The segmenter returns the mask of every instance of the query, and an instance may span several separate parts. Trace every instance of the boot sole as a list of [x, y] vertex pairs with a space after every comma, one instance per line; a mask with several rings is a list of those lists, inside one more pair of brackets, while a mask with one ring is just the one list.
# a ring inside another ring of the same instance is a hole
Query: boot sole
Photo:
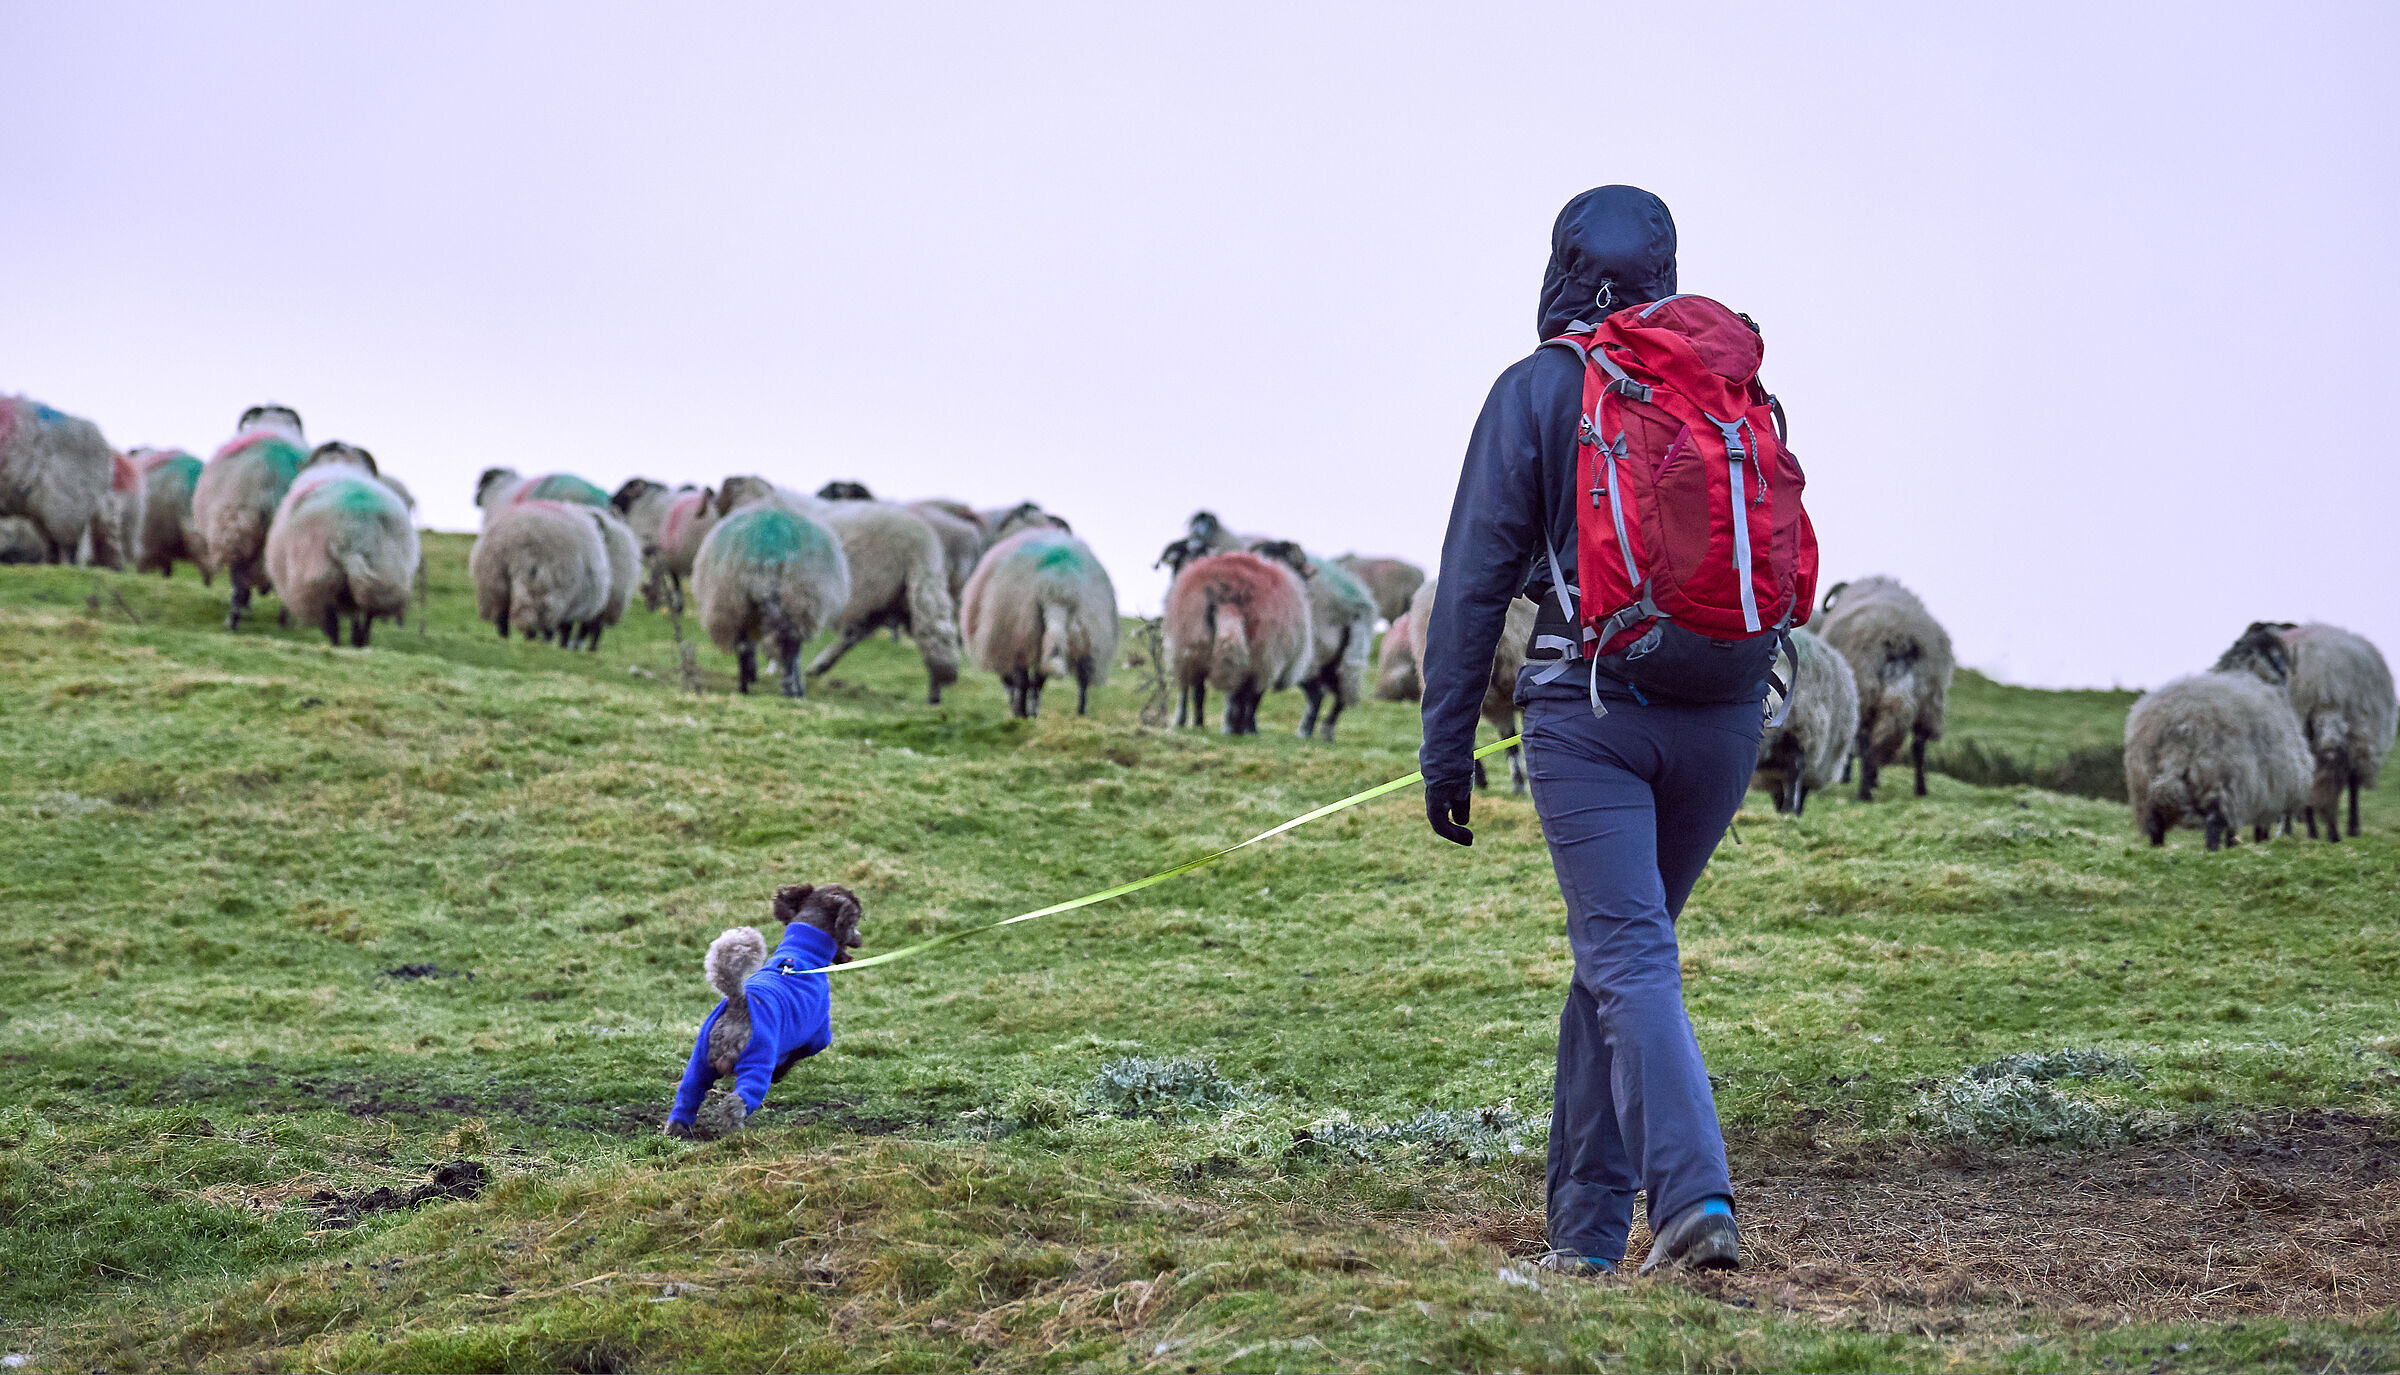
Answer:
[[1705, 1214], [1675, 1239], [1675, 1250], [1662, 1254], [1660, 1245], [1654, 1245], [1651, 1256], [1641, 1266], [1639, 1273], [1646, 1276], [1668, 1266], [1696, 1270], [1736, 1269], [1740, 1266], [1737, 1224], [1732, 1217], [1722, 1214]]

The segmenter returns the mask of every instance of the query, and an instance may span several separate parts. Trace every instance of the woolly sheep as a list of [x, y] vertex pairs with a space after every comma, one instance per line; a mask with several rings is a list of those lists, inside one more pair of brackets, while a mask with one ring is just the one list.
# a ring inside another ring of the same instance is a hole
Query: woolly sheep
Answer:
[[2376, 786], [2381, 764], [2393, 745], [2400, 714], [2388, 665], [2373, 643], [2350, 631], [2320, 623], [2253, 623], [2217, 663], [2218, 671], [2247, 671], [2272, 684], [2281, 681], [2315, 764], [2309, 803], [2302, 809], [2311, 839], [2317, 838], [2320, 813], [2326, 824], [2326, 839], [2341, 839], [2339, 812], [2342, 790], [2350, 792], [2349, 834], [2359, 835], [2359, 790]]
[[851, 599], [852, 577], [841, 539], [809, 515], [783, 502], [758, 500], [730, 513], [709, 528], [694, 562], [692, 577], [700, 621], [714, 644], [738, 658], [738, 689], [745, 694], [757, 679], [757, 647], [764, 642], [772, 646], [784, 696], [800, 699], [806, 693], [798, 658], [804, 642], [842, 612]]
[[1756, 782], [1770, 791], [1777, 812], [1801, 815], [1808, 794], [1837, 782], [1857, 735], [1859, 710], [1855, 677], [1848, 662], [1816, 636], [1805, 630], [1792, 631], [1792, 655], [1779, 657], [1779, 668], [1790, 684], [1789, 709], [1782, 723], [1764, 730], [1757, 753]]
[[994, 543], [1026, 528], [1050, 528], [1072, 533], [1072, 526], [1065, 520], [1047, 511], [1037, 503], [1027, 500], [1010, 507], [986, 509], [976, 512], [990, 531]]
[[[1482, 708], [1482, 718], [1497, 729], [1502, 739], [1518, 734], [1514, 700], [1515, 681], [1525, 661], [1538, 607], [1530, 600], [1520, 597], [1512, 599], [1506, 614]], [[1430, 616], [1436, 595], [1438, 579], [1428, 579], [1418, 590], [1407, 612], [1412, 657], [1421, 667], [1427, 645]], [[1520, 747], [1511, 747], [1508, 752], [1512, 794], [1522, 795], [1529, 789]], [[1486, 783], [1487, 775], [1480, 759], [1475, 766], [1478, 787]]]
[[132, 567], [138, 560], [146, 509], [146, 485], [137, 466], [124, 454], [113, 455], [111, 486], [88, 529], [88, 563], [119, 570]]
[[42, 529], [24, 516], [0, 516], [0, 564], [38, 564], [47, 561], [50, 544]]
[[60, 563], [73, 557], [108, 497], [116, 474], [117, 456], [96, 425], [21, 396], [0, 396], [0, 516], [24, 517], [42, 536], [44, 562]]
[[1246, 552], [1237, 551], [1207, 555], [1181, 567], [1168, 592], [1164, 621], [1167, 673], [1179, 690], [1177, 727], [1204, 720], [1207, 687], [1212, 684], [1227, 695], [1222, 728], [1226, 735], [1257, 733], [1256, 711], [1265, 692], [1290, 688], [1308, 665], [1313, 639], [1308, 600], [1301, 579], [1289, 566]]
[[1308, 703], [1297, 733], [1305, 740], [1317, 730], [1321, 708], [1329, 696], [1333, 704], [1322, 725], [1322, 739], [1331, 743], [1340, 714], [1364, 696], [1367, 664], [1373, 648], [1373, 627], [1378, 615], [1375, 602], [1365, 587], [1338, 565], [1312, 556], [1290, 541], [1261, 541], [1251, 551], [1289, 564], [1305, 581], [1310, 602], [1312, 649], [1299, 683]]
[[915, 640], [928, 675], [928, 702], [938, 704], [944, 687], [957, 680], [960, 648], [956, 604], [949, 591], [948, 564], [939, 538], [928, 523], [904, 507], [877, 501], [827, 502], [812, 514], [839, 537], [851, 570], [850, 597], [838, 617], [842, 636], [818, 655], [808, 670], [812, 677], [824, 675], [848, 651], [883, 625], [896, 625]]
[[[718, 494], [712, 487], [680, 489], [671, 496], [660, 518], [655, 544], [645, 544], [645, 552], [653, 563], [653, 586], [662, 579], [673, 604], [679, 611], [683, 604], [683, 583], [690, 577], [698, 550], [722, 513]], [[657, 592], [649, 593], [655, 610]]]
[[[985, 551], [995, 542], [984, 517], [963, 503], [939, 498], [900, 503], [932, 529], [942, 544], [950, 591], [954, 602], [963, 596], [964, 588]], [[863, 483], [846, 479], [824, 483], [814, 495], [820, 501], [872, 501], [876, 499]], [[1021, 522], [1011, 533], [1025, 525]]]
[[1345, 555], [1335, 561], [1367, 588], [1375, 601], [1379, 616], [1389, 623], [1405, 614], [1417, 590], [1427, 578], [1424, 570], [1409, 562], [1397, 558], [1367, 557], [1353, 553]]
[[476, 588], [479, 618], [493, 623], [504, 640], [513, 628], [529, 639], [538, 638], [568, 647], [584, 625], [599, 615], [613, 590], [608, 552], [590, 506], [537, 499], [515, 502], [492, 514], [470, 552], [469, 570]]
[[497, 511], [517, 502], [543, 500], [605, 508], [611, 505], [611, 495], [582, 477], [565, 473], [549, 473], [527, 478], [508, 466], [484, 469], [477, 479], [475, 500], [488, 526]]
[[199, 537], [198, 553], [204, 577], [219, 570], [229, 573], [231, 603], [226, 623], [228, 631], [237, 630], [254, 593], [266, 580], [262, 560], [272, 518], [309, 451], [299, 415], [289, 408], [273, 404], [249, 407], [238, 422], [236, 435], [217, 450], [196, 480], [193, 495], [193, 530]]
[[1392, 619], [1382, 638], [1378, 653], [1378, 680], [1374, 694], [1380, 699], [1389, 701], [1416, 700], [1421, 697], [1422, 686], [1410, 636], [1411, 614], [1404, 607], [1400, 614]]
[[212, 577], [197, 555], [198, 543], [193, 527], [193, 490], [203, 468], [199, 459], [180, 449], [136, 448], [130, 456], [143, 477], [145, 494], [142, 526], [135, 569], [171, 577], [176, 559], [200, 565], [204, 584]]
[[1120, 629], [1115, 589], [1104, 567], [1086, 543], [1060, 530], [1039, 528], [1023, 530], [995, 546], [980, 562], [966, 586], [959, 616], [968, 652], [979, 666], [1000, 676], [1008, 687], [1012, 716], [1037, 717], [1041, 693], [1048, 678], [1072, 675], [1077, 683], [1077, 716], [1087, 714], [1090, 688], [1105, 683], [1116, 649]]
[[583, 647], [596, 652], [603, 630], [621, 621], [642, 578], [642, 558], [639, 544], [631, 529], [609, 508], [594, 508], [590, 514], [600, 535], [609, 572], [609, 591], [598, 612], [580, 628]]
[[339, 620], [348, 617], [353, 648], [368, 646], [372, 621], [380, 616], [402, 619], [420, 559], [419, 538], [403, 499], [380, 479], [371, 454], [354, 446], [328, 442], [313, 452], [278, 504], [264, 551], [265, 570], [285, 607], [300, 624], [319, 626], [331, 644], [340, 644]]
[[2157, 846], [2169, 830], [2184, 823], [2203, 826], [2209, 851], [2238, 842], [2238, 832], [2247, 826], [2263, 841], [2269, 826], [2306, 806], [2313, 769], [2307, 747], [2282, 687], [2242, 671], [2213, 671], [2181, 677], [2139, 698], [2127, 717], [2124, 758], [2129, 798], [2137, 827]]
[[1858, 800], [1871, 801], [1882, 767], [1894, 761], [1907, 741], [1915, 775], [1915, 795], [1926, 796], [1925, 753], [1927, 742], [1940, 738], [1955, 667], [1949, 636], [1916, 596], [1891, 577], [1875, 576], [1835, 585], [1823, 598], [1825, 617], [1816, 633], [1846, 660], [1854, 675], [1860, 714], [1856, 751], [1859, 773]]

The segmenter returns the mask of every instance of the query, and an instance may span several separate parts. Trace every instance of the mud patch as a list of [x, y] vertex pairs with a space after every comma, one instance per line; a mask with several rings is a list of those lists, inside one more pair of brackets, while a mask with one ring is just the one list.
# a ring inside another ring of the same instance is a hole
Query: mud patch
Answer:
[[[2031, 1309], [2077, 1325], [2229, 1319], [2251, 1315], [2368, 1319], [2400, 1305], [2400, 1120], [2314, 1110], [2257, 1119], [2225, 1131], [2092, 1152], [1936, 1150], [1878, 1142], [1802, 1157], [1731, 1142], [1746, 1261], [1743, 1271], [1686, 1281], [1731, 1302], [1812, 1314], [1828, 1321], [1935, 1335], [1960, 1331]], [[1493, 1215], [1471, 1230], [1479, 1237], [1525, 1255], [1542, 1247], [1541, 1216], [1531, 1210]], [[1638, 1260], [1650, 1240], [1638, 1223], [1629, 1253]]]
[[405, 1190], [386, 1186], [351, 1192], [320, 1190], [303, 1201], [323, 1211], [323, 1224], [330, 1229], [355, 1227], [364, 1216], [378, 1212], [410, 1208], [432, 1201], [447, 1199], [469, 1200], [479, 1196], [489, 1181], [490, 1173], [480, 1161], [460, 1160], [434, 1167], [427, 1183]]
[[381, 971], [383, 976], [395, 980], [439, 979], [460, 978], [472, 982], [476, 976], [470, 971], [446, 970], [433, 963], [410, 963]]

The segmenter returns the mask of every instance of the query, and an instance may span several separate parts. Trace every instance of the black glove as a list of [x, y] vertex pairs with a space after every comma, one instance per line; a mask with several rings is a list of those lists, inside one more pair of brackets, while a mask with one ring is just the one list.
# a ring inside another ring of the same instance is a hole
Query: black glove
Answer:
[[1474, 837], [1468, 826], [1473, 790], [1472, 781], [1463, 780], [1450, 784], [1427, 783], [1426, 800], [1428, 821], [1433, 831], [1444, 839], [1463, 846], [1472, 846]]

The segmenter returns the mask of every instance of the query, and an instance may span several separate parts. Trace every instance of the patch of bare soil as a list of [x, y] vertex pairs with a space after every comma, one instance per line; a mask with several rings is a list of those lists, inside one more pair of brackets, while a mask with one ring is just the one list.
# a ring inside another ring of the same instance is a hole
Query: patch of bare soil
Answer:
[[[1803, 1155], [1732, 1144], [1746, 1263], [1741, 1271], [1690, 1280], [1730, 1302], [1806, 1312], [1829, 1320], [1940, 1333], [1960, 1330], [1997, 1311], [2035, 1310], [2071, 1323], [2213, 1320], [2250, 1316], [2366, 1318], [2400, 1306], [2400, 1120], [2314, 1110], [2254, 1119], [2238, 1130], [2097, 1151], [1923, 1149], [1902, 1143], [1872, 1143]], [[1540, 1250], [1541, 1217], [1529, 1212], [1489, 1218], [1476, 1232], [1522, 1255]], [[1643, 1255], [1649, 1236], [1637, 1225], [1630, 1256]]]
[[491, 1173], [481, 1161], [461, 1160], [434, 1167], [427, 1183], [405, 1190], [387, 1186], [352, 1192], [320, 1190], [304, 1201], [324, 1211], [325, 1226], [336, 1228], [353, 1227], [368, 1213], [408, 1208], [439, 1199], [474, 1199], [484, 1190]]

